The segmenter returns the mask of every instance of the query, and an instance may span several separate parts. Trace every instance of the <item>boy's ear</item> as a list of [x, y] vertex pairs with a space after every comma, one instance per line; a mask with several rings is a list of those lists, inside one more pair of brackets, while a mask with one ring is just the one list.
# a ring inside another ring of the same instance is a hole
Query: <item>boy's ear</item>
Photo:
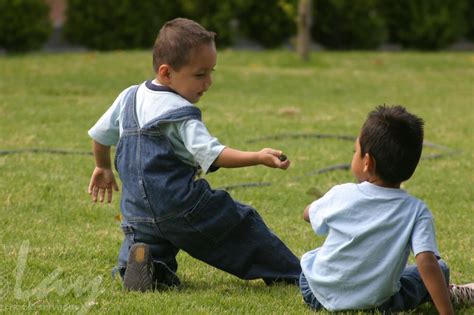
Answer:
[[171, 79], [171, 70], [170, 66], [166, 64], [161, 64], [158, 70], [158, 76], [160, 80], [160, 82], [162, 82], [166, 84], [170, 83]]
[[376, 164], [375, 159], [368, 153], [367, 152], [364, 156], [364, 167], [363, 171], [369, 173], [374, 173]]

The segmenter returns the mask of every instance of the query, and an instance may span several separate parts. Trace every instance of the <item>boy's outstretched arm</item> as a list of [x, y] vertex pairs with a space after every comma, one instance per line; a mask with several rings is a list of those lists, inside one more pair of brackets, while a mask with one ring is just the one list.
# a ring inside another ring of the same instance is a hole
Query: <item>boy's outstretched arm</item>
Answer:
[[220, 154], [213, 164], [218, 167], [231, 168], [244, 167], [258, 165], [264, 165], [268, 167], [284, 169], [285, 170], [290, 166], [290, 160], [281, 161], [278, 157], [282, 156], [282, 152], [278, 150], [267, 148], [261, 150], [257, 152], [243, 151], [237, 150], [230, 148], [226, 147]]
[[96, 166], [91, 177], [90, 183], [88, 188], [88, 192], [92, 197], [92, 199], [95, 203], [97, 200], [98, 195], [100, 202], [104, 201], [105, 192], [107, 192], [107, 201], [109, 204], [112, 200], [112, 196], [113, 190], [118, 191], [118, 186], [115, 180], [115, 177], [111, 165], [110, 150], [110, 146], [106, 146], [99, 143], [93, 140], [93, 149], [95, 160]]
[[445, 279], [435, 256], [432, 252], [421, 252], [416, 257], [416, 263], [422, 279], [427, 289], [436, 308], [441, 315], [450, 314], [454, 314], [452, 305], [450, 301], [448, 289]]

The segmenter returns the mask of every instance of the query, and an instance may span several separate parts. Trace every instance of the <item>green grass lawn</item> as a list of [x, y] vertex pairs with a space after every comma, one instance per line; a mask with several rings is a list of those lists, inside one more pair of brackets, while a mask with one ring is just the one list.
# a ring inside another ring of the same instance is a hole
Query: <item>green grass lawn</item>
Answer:
[[[403, 187], [426, 202], [434, 214], [439, 248], [451, 269], [452, 282], [474, 282], [473, 189], [474, 53], [388, 53], [382, 52], [314, 53], [309, 63], [301, 63], [293, 53], [281, 51], [263, 52], [220, 51], [213, 85], [198, 105], [209, 130], [224, 144], [245, 150], [258, 150], [266, 146], [283, 150], [293, 162], [288, 171], [256, 167], [241, 169], [223, 169], [205, 177], [215, 187], [257, 182], [271, 182], [271, 186], [235, 189], [230, 191], [236, 199], [254, 206], [270, 226], [298, 256], [322, 244], [324, 239], [314, 235], [309, 225], [301, 219], [304, 207], [335, 184], [353, 181], [350, 171], [341, 170], [315, 175], [315, 170], [341, 163], [350, 163], [354, 144], [347, 140], [284, 136], [299, 134], [331, 134], [356, 136], [368, 112], [379, 104], [401, 104], [425, 119], [425, 140], [450, 149], [426, 147], [424, 154], [455, 153], [435, 159], [422, 159], [414, 176]], [[0, 313], [67, 313], [88, 311], [92, 313], [195, 314], [247, 313], [260, 314], [311, 314], [303, 303], [298, 288], [291, 286], [266, 287], [262, 281], [244, 281], [208, 266], [181, 252], [178, 256], [178, 274], [183, 283], [181, 288], [164, 292], [140, 294], [123, 292], [118, 277], [113, 280], [111, 274], [122, 238], [118, 220], [120, 195], [116, 194], [111, 205], [92, 204], [86, 191], [94, 164], [91, 155], [65, 155], [42, 153], [0, 154]], [[0, 57], [0, 150], [35, 148], [90, 151], [91, 142], [86, 132], [110, 105], [122, 89], [152, 77], [150, 52], [39, 54]], [[436, 310], [428, 305], [416, 310], [429, 315]], [[459, 313], [470, 314], [473, 309], [466, 309]], [[276, 136], [266, 141], [258, 138]]]

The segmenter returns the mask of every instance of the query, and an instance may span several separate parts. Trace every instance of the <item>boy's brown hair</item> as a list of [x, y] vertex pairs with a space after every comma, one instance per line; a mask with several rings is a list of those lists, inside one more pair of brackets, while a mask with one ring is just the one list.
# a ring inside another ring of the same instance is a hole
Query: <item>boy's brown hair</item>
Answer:
[[189, 56], [193, 49], [201, 45], [213, 43], [216, 33], [208, 31], [197, 22], [183, 18], [177, 18], [165, 23], [162, 27], [155, 42], [153, 50], [153, 67], [156, 74], [161, 64], [167, 64], [177, 71], [188, 62]]

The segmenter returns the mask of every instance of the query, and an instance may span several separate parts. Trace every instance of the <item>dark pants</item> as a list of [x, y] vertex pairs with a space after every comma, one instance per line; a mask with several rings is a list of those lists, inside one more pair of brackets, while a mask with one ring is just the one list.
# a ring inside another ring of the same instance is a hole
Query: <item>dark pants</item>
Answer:
[[[400, 291], [398, 292], [380, 306], [376, 308], [378, 311], [387, 313], [396, 312], [409, 311], [430, 300], [430, 296], [422, 280], [416, 265], [407, 265], [400, 278], [401, 286]], [[311, 308], [317, 310], [325, 308], [316, 298], [312, 292], [303, 273], [301, 273], [300, 280], [300, 287], [305, 303]], [[449, 268], [443, 260], [438, 260], [439, 265], [444, 275], [447, 286], [449, 283]]]
[[153, 260], [166, 263], [171, 270], [177, 271], [176, 253], [181, 249], [196, 258], [210, 265], [243, 279], [262, 279], [268, 284], [281, 281], [297, 284], [301, 270], [299, 260], [286, 246], [266, 225], [260, 216], [252, 207], [235, 202], [240, 212], [245, 214], [238, 220], [234, 221], [231, 213], [225, 214], [226, 209], [222, 210], [215, 209], [220, 212], [213, 214], [209, 207], [205, 208], [204, 212], [196, 211], [172, 218], [155, 222], [151, 219], [146, 222], [128, 222], [122, 227], [125, 234], [125, 239], [119, 255], [119, 266], [120, 274], [123, 275], [125, 271], [128, 252], [133, 243], [141, 242], [150, 245]]

